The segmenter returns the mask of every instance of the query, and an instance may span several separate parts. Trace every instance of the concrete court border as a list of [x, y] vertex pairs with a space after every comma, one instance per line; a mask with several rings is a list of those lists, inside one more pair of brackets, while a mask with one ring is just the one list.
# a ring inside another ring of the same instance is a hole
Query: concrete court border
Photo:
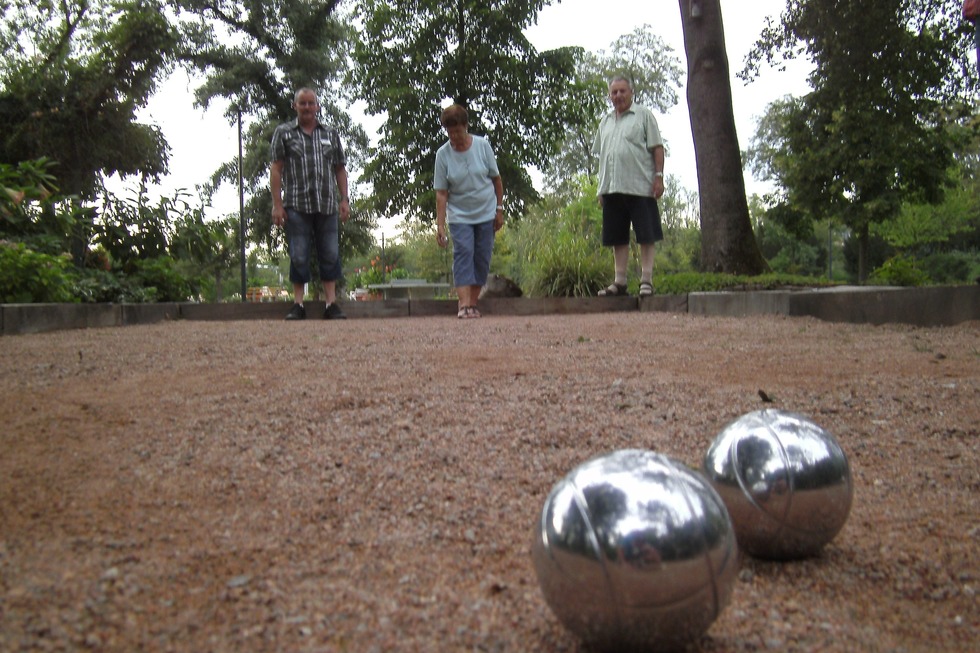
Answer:
[[[883, 324], [900, 323], [926, 327], [949, 326], [972, 320], [980, 320], [980, 285], [907, 288], [850, 286], [812, 289], [691, 293], [686, 295], [657, 295], [647, 298], [628, 297], [610, 298], [492, 298], [480, 300], [481, 311], [487, 315], [511, 315], [572, 314], [629, 311], [687, 313], [694, 315], [737, 317], [755, 315], [807, 316], [832, 322]], [[182, 319], [191, 320], [225, 320], [282, 319], [289, 308], [287, 302], [210, 304], [192, 303], [128, 304], [0, 304], [0, 335], [15, 335], [47, 332], [68, 329], [135, 325]], [[352, 319], [434, 316], [453, 316], [456, 311], [456, 300], [431, 300], [390, 299], [365, 302], [344, 302], [344, 312]], [[308, 314], [317, 319], [323, 308], [323, 302], [308, 302]]]

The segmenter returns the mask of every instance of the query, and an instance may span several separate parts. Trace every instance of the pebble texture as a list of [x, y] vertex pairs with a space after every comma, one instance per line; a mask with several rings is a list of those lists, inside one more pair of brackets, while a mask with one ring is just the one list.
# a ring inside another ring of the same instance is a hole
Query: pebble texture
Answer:
[[836, 436], [849, 458], [856, 488], [846, 527], [817, 557], [789, 564], [743, 559], [730, 604], [695, 647], [698, 651], [976, 651], [980, 633], [980, 322], [935, 329], [822, 323], [808, 318], [703, 318], [659, 312], [582, 315], [284, 322], [189, 322], [0, 337], [0, 651], [514, 651], [580, 651], [580, 646], [550, 612], [539, 590], [529, 555], [532, 526], [551, 487], [573, 467], [596, 455], [625, 447], [653, 449], [697, 467], [720, 428], [746, 412], [770, 406], [805, 414]]

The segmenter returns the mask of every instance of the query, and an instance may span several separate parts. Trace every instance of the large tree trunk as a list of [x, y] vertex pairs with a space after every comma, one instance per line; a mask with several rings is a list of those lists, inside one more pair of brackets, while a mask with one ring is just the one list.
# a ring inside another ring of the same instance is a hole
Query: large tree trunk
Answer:
[[741, 157], [734, 120], [728, 61], [726, 52], [720, 0], [679, 0], [688, 66], [688, 104], [696, 157], [701, 213], [701, 271], [753, 275], [768, 271], [768, 266], [753, 235], [747, 204]]

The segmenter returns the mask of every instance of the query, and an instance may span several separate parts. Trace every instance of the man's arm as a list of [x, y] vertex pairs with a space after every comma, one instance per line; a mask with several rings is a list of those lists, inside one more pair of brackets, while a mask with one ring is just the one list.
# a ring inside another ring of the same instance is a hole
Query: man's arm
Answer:
[[284, 165], [284, 160], [278, 160], [272, 162], [270, 170], [270, 185], [273, 205], [272, 212], [272, 217], [273, 223], [277, 226], [283, 226], [286, 216], [282, 201], [282, 173]]
[[346, 168], [343, 164], [338, 164], [334, 167], [339, 197], [339, 208], [340, 218], [343, 223], [348, 220], [350, 212], [348, 190], [348, 174]]
[[653, 196], [658, 199], [664, 194], [664, 182], [663, 178], [665, 161], [665, 154], [663, 146], [656, 146], [652, 152], [654, 165], [654, 173]]

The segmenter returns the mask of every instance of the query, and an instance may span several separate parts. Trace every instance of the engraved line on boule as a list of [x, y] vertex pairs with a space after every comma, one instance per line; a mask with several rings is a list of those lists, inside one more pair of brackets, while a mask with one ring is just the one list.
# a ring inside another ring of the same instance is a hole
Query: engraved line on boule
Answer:
[[605, 581], [605, 589], [607, 596], [614, 607], [614, 612], [618, 629], [623, 629], [624, 621], [619, 603], [613, 591], [613, 582], [607, 564], [606, 557], [596, 534], [591, 513], [582, 490], [576, 482], [567, 481], [574, 491], [573, 498], [586, 524], [586, 532], [596, 557], [600, 564]]

